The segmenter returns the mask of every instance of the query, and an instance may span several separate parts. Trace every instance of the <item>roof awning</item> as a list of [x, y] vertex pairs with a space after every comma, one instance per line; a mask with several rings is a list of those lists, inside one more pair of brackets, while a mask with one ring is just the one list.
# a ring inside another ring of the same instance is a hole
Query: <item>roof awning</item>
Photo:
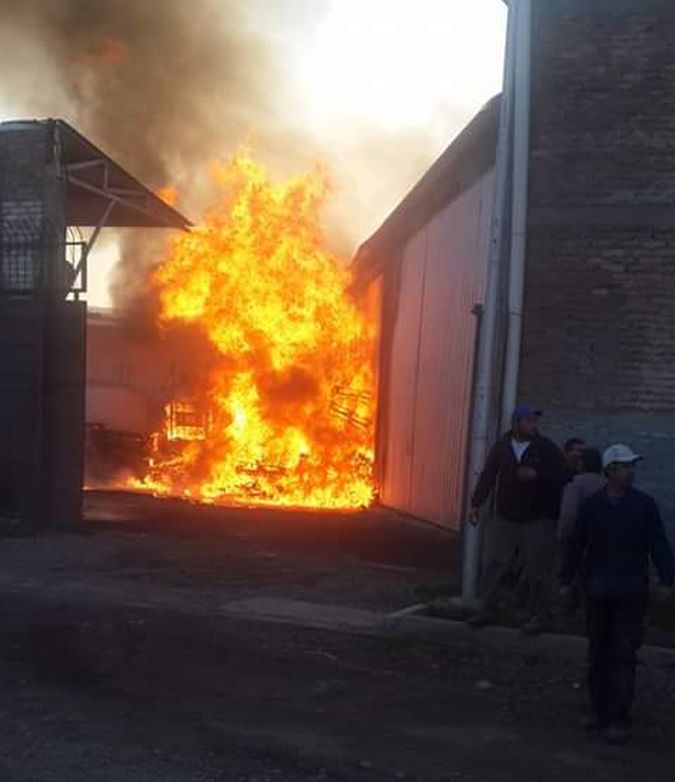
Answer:
[[161, 227], [187, 229], [191, 224], [188, 219], [164, 201], [63, 120], [56, 120], [62, 153], [62, 160], [67, 176], [66, 218], [69, 225], [86, 227], [100, 225], [102, 216], [108, 211], [104, 224], [111, 227]]

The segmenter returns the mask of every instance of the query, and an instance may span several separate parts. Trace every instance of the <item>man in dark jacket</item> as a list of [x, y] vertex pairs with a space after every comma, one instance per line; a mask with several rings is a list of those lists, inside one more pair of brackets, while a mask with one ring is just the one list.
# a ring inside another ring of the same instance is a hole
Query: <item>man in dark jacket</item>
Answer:
[[649, 584], [649, 557], [653, 561], [662, 585], [666, 590], [672, 589], [675, 573], [673, 556], [656, 503], [650, 496], [633, 488], [634, 466], [640, 459], [628, 446], [618, 444], [609, 448], [602, 457], [608, 482], [606, 488], [586, 501], [581, 507], [567, 549], [561, 573], [563, 597], [584, 560], [583, 579], [586, 596], [586, 619], [589, 642], [589, 667], [588, 682], [592, 714], [586, 725], [587, 730], [603, 730], [609, 742], [620, 744], [630, 739], [630, 714], [634, 691], [636, 652], [641, 646]]
[[530, 598], [530, 615], [522, 630], [534, 635], [544, 631], [549, 623], [552, 603], [552, 578], [556, 523], [559, 513], [561, 493], [565, 480], [565, 461], [562, 452], [552, 441], [540, 435], [538, 430], [541, 413], [528, 406], [520, 406], [513, 412], [512, 429], [499, 440], [489, 455], [472, 497], [472, 506], [474, 517], [496, 486], [496, 515], [487, 524], [484, 568], [482, 581], [483, 609], [469, 622], [476, 627], [494, 622], [499, 587], [517, 554], [521, 557]]

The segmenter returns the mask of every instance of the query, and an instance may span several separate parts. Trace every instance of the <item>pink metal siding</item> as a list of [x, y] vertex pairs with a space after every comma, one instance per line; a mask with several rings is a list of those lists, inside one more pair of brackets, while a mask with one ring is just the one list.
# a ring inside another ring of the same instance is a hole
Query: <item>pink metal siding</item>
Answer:
[[403, 249], [398, 308], [394, 333], [388, 388], [386, 457], [381, 497], [384, 504], [443, 526], [459, 529], [462, 510], [476, 323], [472, 308], [482, 301], [493, 194], [494, 175], [491, 170], [436, 216], [410, 239]]
[[412, 454], [414, 444], [413, 432], [418, 364], [418, 351], [425, 264], [412, 262], [409, 258], [425, 258], [426, 236], [422, 230], [408, 242], [402, 259], [399, 296], [388, 384], [388, 412], [386, 454], [381, 499], [386, 504], [402, 510], [408, 510], [410, 489]]

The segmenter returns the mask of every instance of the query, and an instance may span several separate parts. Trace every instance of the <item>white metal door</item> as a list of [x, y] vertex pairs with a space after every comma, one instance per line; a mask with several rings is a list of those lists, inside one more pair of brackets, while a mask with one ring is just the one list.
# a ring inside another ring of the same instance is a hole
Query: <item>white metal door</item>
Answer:
[[403, 251], [399, 303], [393, 341], [389, 382], [388, 435], [382, 497], [384, 504], [438, 524], [458, 529], [462, 510], [476, 323], [472, 308], [482, 300], [493, 193], [493, 173], [489, 172], [438, 214], [407, 243]]

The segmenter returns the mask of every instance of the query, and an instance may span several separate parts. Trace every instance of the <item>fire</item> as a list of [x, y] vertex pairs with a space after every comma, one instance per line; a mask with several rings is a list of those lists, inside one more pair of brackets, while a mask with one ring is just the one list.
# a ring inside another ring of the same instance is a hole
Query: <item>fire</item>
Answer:
[[168, 185], [157, 189], [157, 196], [170, 206], [176, 206], [178, 202], [178, 192], [176, 188], [172, 185]]
[[134, 486], [159, 493], [190, 497], [202, 501], [326, 508], [354, 508], [370, 504], [374, 497], [373, 462], [376, 319], [357, 306], [348, 293], [350, 279], [344, 263], [326, 250], [320, 226], [320, 212], [331, 190], [325, 172], [319, 169], [278, 182], [271, 181], [267, 169], [241, 152], [227, 164], [213, 163], [210, 171], [219, 196], [198, 227], [176, 238], [151, 280], [160, 301], [160, 324], [184, 323], [197, 328], [216, 350], [217, 360], [193, 399], [174, 399], [167, 405], [164, 429], [155, 436], [156, 448], [147, 475]]

